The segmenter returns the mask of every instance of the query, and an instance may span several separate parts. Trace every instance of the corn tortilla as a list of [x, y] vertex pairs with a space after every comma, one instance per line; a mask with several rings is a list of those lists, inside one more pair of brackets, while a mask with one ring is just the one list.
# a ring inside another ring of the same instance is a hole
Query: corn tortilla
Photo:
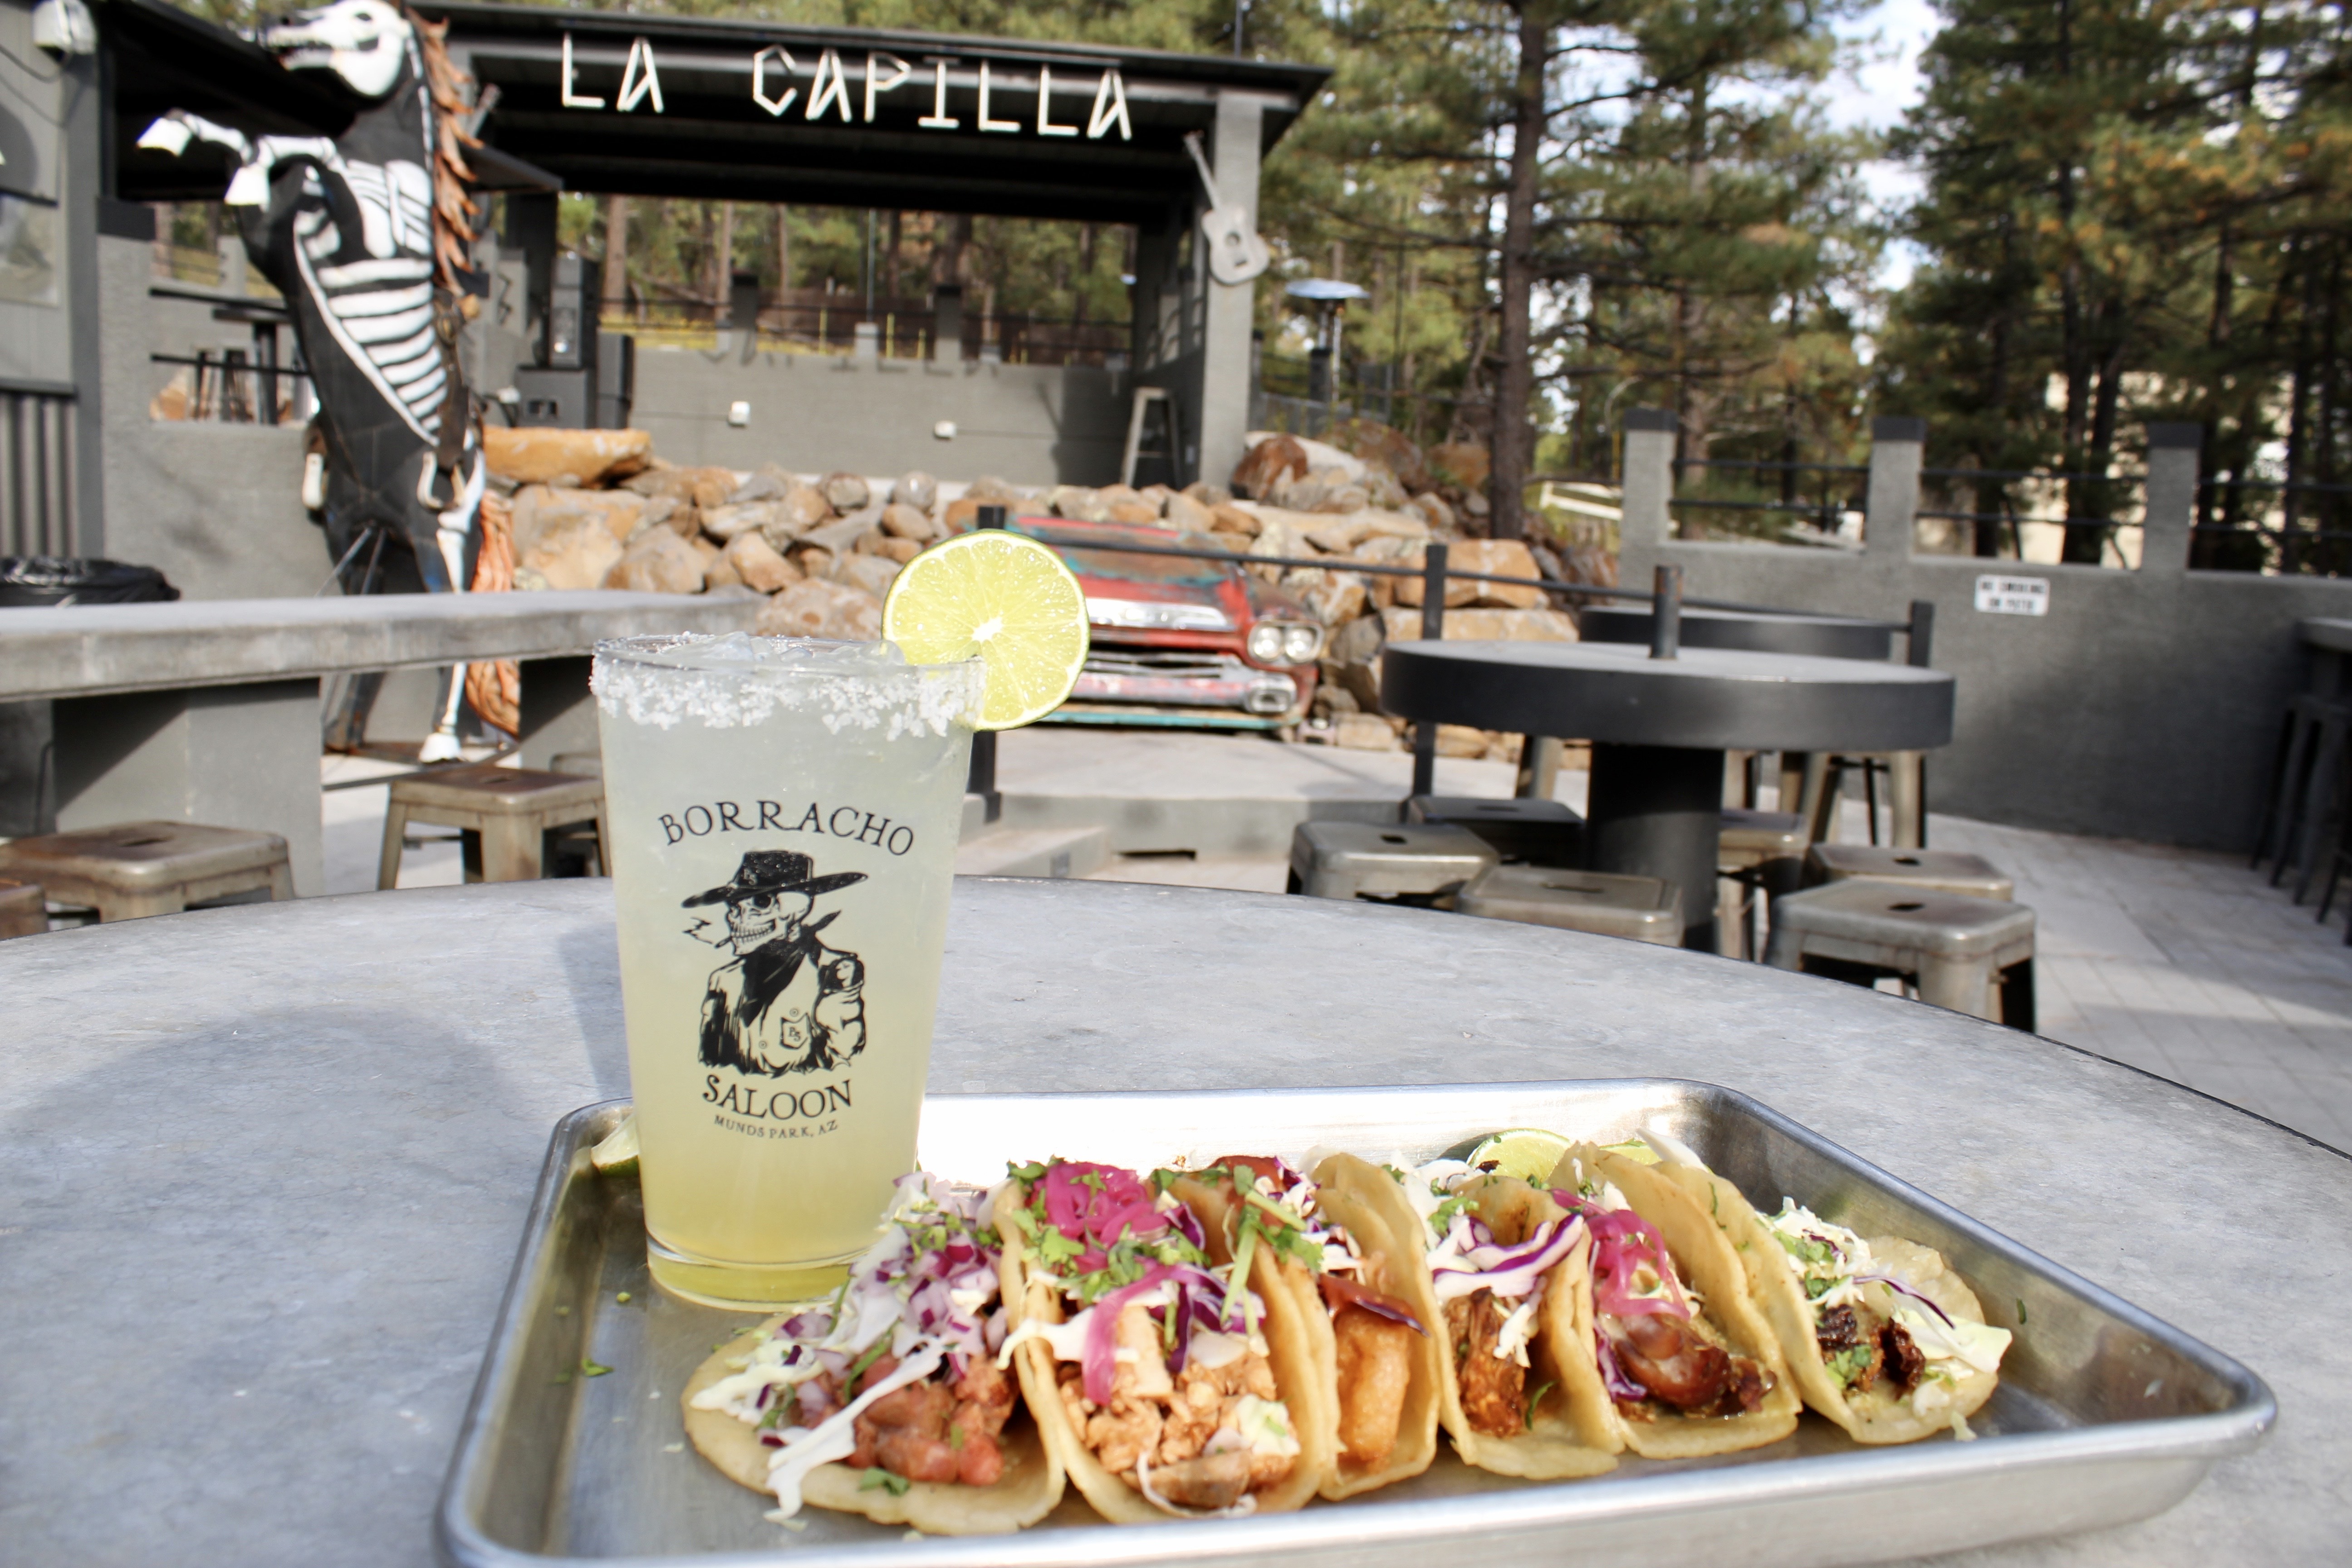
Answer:
[[[997, 1534], [1017, 1531], [1044, 1518], [1059, 1501], [1065, 1487], [1061, 1467], [1030, 1422], [1016, 1410], [1001, 1437], [1006, 1468], [998, 1481], [987, 1488], [910, 1480], [902, 1495], [882, 1487], [864, 1488], [864, 1472], [839, 1462], [814, 1467], [802, 1481], [803, 1504], [863, 1515], [879, 1524], [909, 1526], [935, 1535]], [[730, 1479], [772, 1499], [768, 1481], [770, 1458], [777, 1451], [760, 1443], [755, 1429], [727, 1412], [694, 1408], [693, 1397], [739, 1369], [733, 1365], [782, 1321], [781, 1315], [728, 1342], [701, 1363], [680, 1395], [686, 1431], [696, 1450]]]

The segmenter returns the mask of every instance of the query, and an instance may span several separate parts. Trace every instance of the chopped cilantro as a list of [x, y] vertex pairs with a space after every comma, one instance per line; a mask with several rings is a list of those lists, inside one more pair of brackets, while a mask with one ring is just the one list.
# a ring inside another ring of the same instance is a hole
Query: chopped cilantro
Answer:
[[890, 1336], [878, 1337], [852, 1364], [843, 1381], [843, 1389], [846, 1391], [855, 1387], [858, 1380], [883, 1354], [890, 1342]]
[[2021, 1328], [2027, 1323], [2028, 1316], [2026, 1305], [2021, 1297], [2016, 1299], [2017, 1319], [2019, 1324]]
[[1835, 1261], [1839, 1254], [1828, 1243], [1807, 1237], [1792, 1237], [1775, 1228], [1771, 1233], [1786, 1251], [1801, 1262], [1813, 1265], [1828, 1264]]
[[1041, 1179], [1048, 1167], [1043, 1162], [1018, 1165], [1008, 1163], [1008, 1175], [1025, 1184], [1032, 1184]]
[[894, 1496], [905, 1496], [911, 1484], [907, 1479], [877, 1467], [866, 1469], [859, 1488], [861, 1491], [879, 1489], [887, 1490]]
[[783, 1394], [764, 1413], [755, 1430], [768, 1430], [778, 1429], [791, 1423], [791, 1417], [797, 1413], [797, 1389], [789, 1387], [783, 1390]]
[[1853, 1346], [1840, 1351], [1826, 1358], [1826, 1366], [1841, 1385], [1849, 1384], [1868, 1367], [1870, 1360], [1870, 1348], [1866, 1346]]
[[1532, 1433], [1538, 1409], [1544, 1397], [1555, 1385], [1552, 1381], [1546, 1381], [1537, 1386], [1527, 1401], [1525, 1418], [1525, 1429]]
[[613, 1368], [593, 1362], [583, 1356], [580, 1364], [580, 1370], [583, 1375], [593, 1378], [610, 1373]]
[[1836, 1281], [1831, 1279], [1813, 1278], [1803, 1280], [1804, 1286], [1809, 1300], [1819, 1300], [1836, 1285]]
[[1711, 1216], [1719, 1218], [1719, 1188], [1715, 1183], [1710, 1183], [1710, 1211]]

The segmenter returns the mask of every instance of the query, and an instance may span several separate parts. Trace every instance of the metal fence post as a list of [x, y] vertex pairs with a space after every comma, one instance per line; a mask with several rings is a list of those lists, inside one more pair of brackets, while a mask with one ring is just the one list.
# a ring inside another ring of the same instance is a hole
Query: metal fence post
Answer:
[[1927, 424], [1921, 417], [1883, 416], [1873, 419], [1865, 509], [1864, 552], [1873, 558], [1901, 561], [1913, 552]]
[[1678, 565], [1660, 564], [1654, 570], [1654, 595], [1653, 599], [1649, 657], [1654, 659], [1672, 660], [1678, 658], [1683, 577], [1682, 568]]
[[2182, 574], [2187, 570], [2191, 554], [2203, 426], [2198, 423], [2156, 422], [2147, 426], [2147, 450], [2140, 568], [2143, 573]]
[[[1443, 640], [1446, 590], [1448, 546], [1443, 542], [1432, 542], [1424, 549], [1421, 637], [1424, 640]], [[1433, 795], [1438, 725], [1434, 721], [1423, 721], [1414, 725], [1414, 759], [1411, 794], [1419, 796]]]
[[1640, 551], [1654, 550], [1671, 539], [1670, 502], [1674, 489], [1673, 466], [1678, 425], [1675, 414], [1666, 410], [1633, 409], [1624, 413], [1621, 425], [1622, 449], [1621, 463], [1622, 498], [1621, 546], [1631, 545]]

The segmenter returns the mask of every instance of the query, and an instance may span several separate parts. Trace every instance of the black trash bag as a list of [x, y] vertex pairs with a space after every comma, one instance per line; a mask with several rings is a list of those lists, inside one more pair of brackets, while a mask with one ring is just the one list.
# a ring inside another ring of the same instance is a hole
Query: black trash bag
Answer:
[[16, 607], [175, 601], [182, 595], [157, 569], [101, 559], [32, 556], [0, 558], [0, 607]]

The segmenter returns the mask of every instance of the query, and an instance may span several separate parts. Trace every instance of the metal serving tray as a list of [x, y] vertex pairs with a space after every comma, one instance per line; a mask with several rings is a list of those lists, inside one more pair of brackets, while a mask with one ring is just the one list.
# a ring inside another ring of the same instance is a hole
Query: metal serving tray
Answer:
[[1937, 1247], [1971, 1281], [1991, 1321], [2017, 1331], [1996, 1397], [1971, 1421], [1980, 1438], [1865, 1449], [1810, 1412], [1790, 1439], [1747, 1453], [1693, 1462], [1624, 1458], [1609, 1477], [1561, 1483], [1517, 1482], [1464, 1467], [1447, 1452], [1422, 1477], [1339, 1506], [1317, 1503], [1296, 1514], [1117, 1528], [1098, 1522], [1074, 1490], [1045, 1522], [1014, 1536], [940, 1540], [811, 1508], [799, 1532], [762, 1521], [761, 1500], [708, 1467], [683, 1441], [677, 1394], [692, 1369], [747, 1318], [668, 1298], [647, 1279], [637, 1184], [594, 1174], [587, 1152], [627, 1111], [623, 1100], [581, 1109], [560, 1121], [441, 1500], [436, 1538], [446, 1561], [470, 1568], [618, 1562], [717, 1564], [783, 1560], [807, 1568], [1185, 1563], [1413, 1568], [1473, 1552], [1481, 1568], [1565, 1563], [1614, 1550], [1643, 1564], [1829, 1564], [1935, 1553], [2119, 1523], [2161, 1512], [2190, 1490], [2217, 1458], [2256, 1447], [2276, 1414], [2270, 1390], [2242, 1365], [1733, 1090], [1684, 1080], [1608, 1080], [1281, 1092], [947, 1096], [927, 1101], [921, 1142], [927, 1168], [978, 1182], [1001, 1178], [1007, 1159], [1060, 1155], [1141, 1166], [1243, 1152], [1301, 1158], [1318, 1148], [1423, 1160], [1488, 1131], [1532, 1125], [1609, 1141], [1662, 1125], [1766, 1206], [1786, 1194], [1864, 1234], [1897, 1234]]

